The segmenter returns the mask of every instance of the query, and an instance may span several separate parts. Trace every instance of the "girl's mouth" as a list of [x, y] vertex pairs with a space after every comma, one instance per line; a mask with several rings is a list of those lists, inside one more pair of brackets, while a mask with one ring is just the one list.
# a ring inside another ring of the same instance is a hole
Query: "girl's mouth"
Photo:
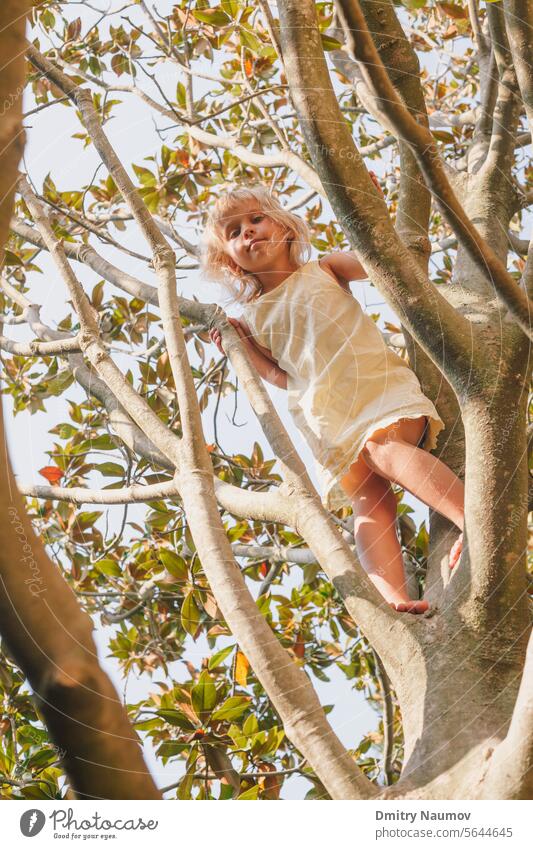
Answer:
[[250, 243], [249, 250], [250, 251], [257, 245], [262, 243], [266, 240], [264, 239], [255, 239]]

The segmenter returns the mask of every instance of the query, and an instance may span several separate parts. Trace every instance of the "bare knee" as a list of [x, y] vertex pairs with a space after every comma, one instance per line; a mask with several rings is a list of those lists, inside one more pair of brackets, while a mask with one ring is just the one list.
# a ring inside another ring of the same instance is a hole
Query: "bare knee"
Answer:
[[366, 442], [361, 452], [366, 464], [374, 471], [379, 471], [380, 466], [388, 460], [398, 444], [405, 444], [414, 446], [418, 445], [426, 425], [426, 417], [422, 416], [415, 419], [400, 419], [387, 427], [374, 432]]
[[383, 460], [387, 456], [391, 449], [392, 443], [378, 439], [368, 439], [361, 452], [361, 454], [367, 466], [375, 472], [379, 470]]
[[396, 517], [397, 507], [396, 497], [389, 481], [376, 474], [372, 473], [370, 477], [362, 484], [358, 487], [357, 491], [353, 493], [351, 498], [354, 514], [359, 516], [364, 515], [369, 516], [377, 511], [387, 514], [393, 513]]

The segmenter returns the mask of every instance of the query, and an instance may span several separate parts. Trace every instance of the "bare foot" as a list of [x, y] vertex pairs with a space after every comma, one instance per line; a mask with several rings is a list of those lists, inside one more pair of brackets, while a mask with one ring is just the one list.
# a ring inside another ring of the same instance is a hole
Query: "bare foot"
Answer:
[[463, 539], [463, 533], [460, 534], [450, 551], [449, 558], [449, 568], [452, 569], [456, 566], [459, 560], [462, 551]]
[[425, 600], [406, 600], [408, 601], [395, 603], [393, 602], [388, 603], [398, 612], [406, 612], [414, 614], [421, 614], [425, 612], [429, 609], [429, 603]]

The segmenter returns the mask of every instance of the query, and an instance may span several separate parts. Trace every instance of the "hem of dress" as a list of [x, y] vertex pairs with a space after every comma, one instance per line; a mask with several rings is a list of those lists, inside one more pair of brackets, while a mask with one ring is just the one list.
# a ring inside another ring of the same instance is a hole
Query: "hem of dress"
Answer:
[[440, 417], [421, 411], [415, 411], [408, 414], [397, 415], [397, 413], [381, 422], [379, 427], [374, 426], [366, 431], [357, 448], [350, 455], [351, 459], [344, 464], [326, 489], [321, 498], [322, 504], [326, 510], [334, 511], [346, 506], [351, 506], [351, 502], [340, 485], [340, 480], [349, 470], [351, 466], [358, 458], [366, 442], [374, 432], [405, 418], [410, 419], [418, 418], [423, 415], [427, 418], [422, 445], [423, 450], [431, 451], [436, 447], [438, 434], [446, 427]]

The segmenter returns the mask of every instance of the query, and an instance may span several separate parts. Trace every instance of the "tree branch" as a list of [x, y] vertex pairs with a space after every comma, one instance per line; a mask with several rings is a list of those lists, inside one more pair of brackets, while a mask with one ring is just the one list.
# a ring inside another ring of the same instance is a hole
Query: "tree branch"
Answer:
[[[375, 45], [392, 83], [415, 120], [424, 126], [428, 126], [427, 110], [421, 83], [419, 60], [399, 21], [394, 7], [390, 0], [362, 0], [361, 6]], [[396, 221], [396, 229], [401, 239], [413, 253], [414, 257], [425, 267], [430, 253], [428, 232], [431, 197], [409, 144], [399, 137], [400, 165], [400, 188]]]
[[509, 728], [505, 738], [494, 751], [484, 783], [484, 798], [513, 799], [531, 799], [533, 792], [533, 632], [530, 637], [519, 690]]
[[80, 352], [81, 348], [77, 337], [47, 342], [32, 341], [28, 343], [19, 343], [0, 335], [0, 348], [3, 350], [15, 355], [32, 357], [33, 356], [41, 356], [46, 357], [50, 356], [63, 355], [74, 352]]
[[514, 66], [518, 80], [519, 86], [529, 123], [530, 131], [533, 131], [533, 70], [531, 62], [531, 38], [533, 30], [533, 8], [529, 0], [504, 0], [503, 5], [507, 33]]
[[497, 72], [496, 77], [497, 98], [491, 109], [492, 114], [490, 140], [485, 160], [480, 170], [490, 174], [489, 185], [493, 188], [503, 191], [508, 188], [515, 154], [517, 128], [522, 107], [517, 77], [508, 43], [503, 10], [499, 4], [487, 4], [486, 12], [488, 20], [493, 54]]
[[531, 320], [532, 304], [507, 271], [505, 266], [483, 239], [465, 213], [448, 180], [432, 135], [428, 129], [418, 124], [404, 106], [394, 89], [374, 45], [359, 4], [357, 0], [335, 0], [344, 26], [349, 47], [356, 60], [360, 62], [363, 71], [396, 133], [407, 140], [411, 144], [427, 183], [445, 218], [457, 234], [459, 241], [497, 292], [499, 296], [526, 335], [533, 339]]
[[19, 484], [18, 489], [20, 493], [26, 497], [40, 498], [50, 500], [59, 500], [79, 505], [88, 504], [98, 504], [117, 505], [139, 503], [145, 503], [166, 498], [171, 499], [179, 495], [178, 489], [174, 481], [166, 481], [160, 484], [145, 485], [137, 484], [121, 488], [95, 490], [83, 487], [68, 487], [37, 485], [29, 485]]

